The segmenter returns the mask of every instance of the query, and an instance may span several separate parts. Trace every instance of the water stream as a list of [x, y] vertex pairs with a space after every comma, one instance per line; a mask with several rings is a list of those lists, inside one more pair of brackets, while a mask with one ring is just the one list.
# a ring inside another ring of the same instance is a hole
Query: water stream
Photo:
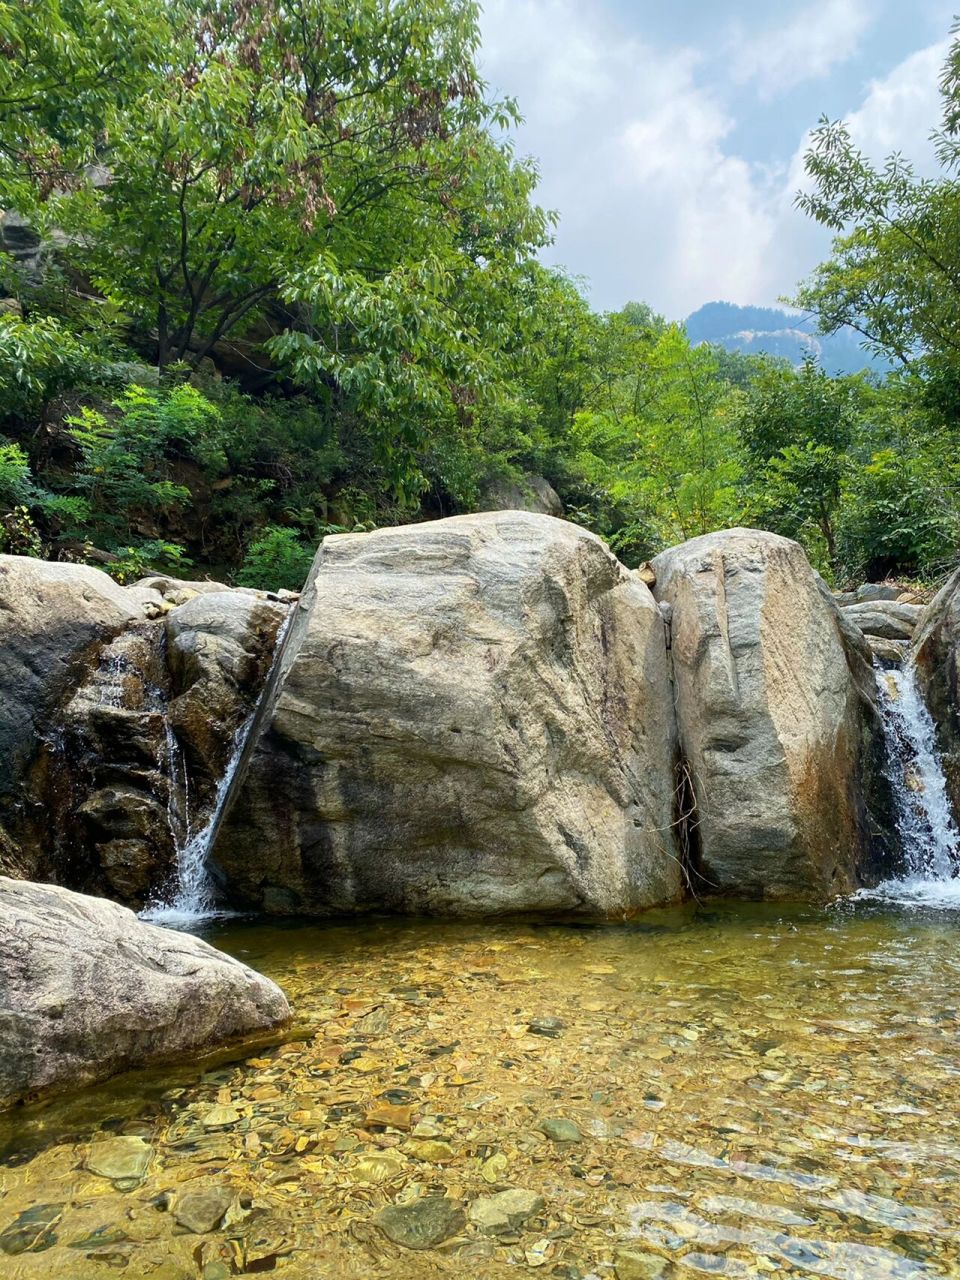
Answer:
[[915, 668], [909, 663], [902, 668], [876, 669], [878, 696], [886, 748], [888, 777], [892, 787], [904, 859], [904, 876], [884, 883], [871, 893], [883, 897], [940, 905], [960, 904], [960, 835], [950, 807], [941, 761], [937, 750], [935, 726], [917, 684]]
[[236, 731], [227, 763], [218, 785], [209, 815], [197, 832], [190, 831], [189, 778], [182, 751], [169, 721], [165, 716], [167, 752], [166, 766], [169, 785], [168, 819], [176, 853], [175, 879], [171, 895], [166, 899], [148, 905], [139, 915], [144, 921], [173, 928], [190, 929], [206, 920], [231, 914], [218, 903], [218, 888], [211, 870], [210, 855], [222, 821], [232, 798], [235, 784], [240, 780], [254, 732], [260, 720], [260, 713], [282, 655], [293, 615], [291, 609], [278, 630], [272, 661], [255, 706]]

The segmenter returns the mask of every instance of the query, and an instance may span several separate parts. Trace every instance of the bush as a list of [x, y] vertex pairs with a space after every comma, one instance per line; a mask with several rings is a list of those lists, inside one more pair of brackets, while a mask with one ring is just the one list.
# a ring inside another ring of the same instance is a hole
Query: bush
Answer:
[[314, 550], [300, 541], [294, 529], [272, 525], [266, 527], [248, 549], [237, 578], [238, 584], [269, 590], [301, 590], [314, 557]]

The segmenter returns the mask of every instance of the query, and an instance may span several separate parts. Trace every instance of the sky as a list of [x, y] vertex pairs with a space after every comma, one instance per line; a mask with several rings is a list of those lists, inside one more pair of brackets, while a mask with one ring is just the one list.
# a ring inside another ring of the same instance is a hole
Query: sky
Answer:
[[518, 154], [538, 159], [541, 179], [537, 200], [560, 215], [554, 243], [542, 256], [585, 280], [588, 296], [598, 310], [617, 309], [630, 300], [645, 301], [670, 319], [679, 321], [708, 300], [772, 306], [828, 255], [830, 235], [794, 207], [795, 194], [804, 181], [803, 156], [810, 130], [821, 115], [846, 119], [860, 148], [876, 160], [899, 150], [924, 174], [936, 171], [930, 136], [939, 119], [938, 78], [958, 0], [814, 0], [804, 4], [775, 0], [484, 0], [481, 70], [493, 95], [515, 97], [525, 121], [512, 137]]

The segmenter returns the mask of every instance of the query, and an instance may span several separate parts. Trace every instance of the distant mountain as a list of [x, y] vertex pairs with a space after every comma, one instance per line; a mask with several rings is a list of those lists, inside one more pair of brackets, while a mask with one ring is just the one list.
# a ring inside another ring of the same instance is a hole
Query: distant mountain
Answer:
[[696, 311], [686, 321], [687, 332], [692, 344], [709, 343], [718, 344], [727, 350], [785, 358], [795, 365], [800, 365], [807, 356], [813, 356], [828, 374], [856, 373], [866, 368], [883, 373], [890, 367], [888, 363], [870, 354], [860, 346], [860, 335], [846, 327], [830, 337], [813, 332], [814, 323], [809, 317], [775, 308], [741, 306], [725, 302], [709, 302]]

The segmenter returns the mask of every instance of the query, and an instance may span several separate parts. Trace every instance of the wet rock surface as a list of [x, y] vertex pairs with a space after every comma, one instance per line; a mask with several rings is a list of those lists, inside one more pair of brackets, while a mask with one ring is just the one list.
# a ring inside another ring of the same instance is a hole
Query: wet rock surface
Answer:
[[960, 572], [952, 576], [925, 610], [916, 630], [912, 651], [916, 665], [918, 685], [930, 710], [935, 725], [948, 793], [955, 813], [960, 813]]
[[[290, 1016], [283, 993], [273, 983], [193, 937], [144, 924], [122, 906], [57, 888], [0, 877], [0, 1106], [8, 1106], [36, 1090], [72, 1087], [166, 1056], [212, 1048], [222, 1042], [278, 1026]], [[91, 1151], [86, 1166], [105, 1177], [121, 1180], [138, 1179], [150, 1151], [136, 1138], [117, 1138]]]
[[173, 585], [174, 579], [151, 579], [127, 589], [92, 567], [0, 556], [0, 865], [7, 874], [49, 880], [141, 907], [171, 879], [179, 845], [203, 822], [239, 729], [257, 703], [288, 606], [263, 593], [229, 590], [216, 582]]

